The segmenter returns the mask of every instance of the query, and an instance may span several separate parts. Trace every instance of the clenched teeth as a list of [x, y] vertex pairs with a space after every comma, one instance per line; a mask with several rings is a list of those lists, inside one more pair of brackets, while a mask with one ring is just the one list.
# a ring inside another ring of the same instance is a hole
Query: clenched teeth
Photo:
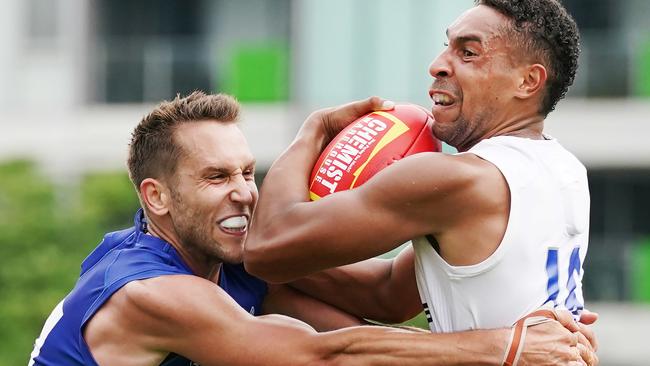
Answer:
[[452, 98], [446, 94], [439, 93], [435, 93], [432, 97], [433, 100], [436, 105], [442, 105], [444, 106], [451, 105], [453, 102]]
[[224, 220], [220, 222], [220, 226], [226, 229], [231, 230], [242, 230], [247, 226], [248, 222], [248, 220], [246, 216], [235, 216]]

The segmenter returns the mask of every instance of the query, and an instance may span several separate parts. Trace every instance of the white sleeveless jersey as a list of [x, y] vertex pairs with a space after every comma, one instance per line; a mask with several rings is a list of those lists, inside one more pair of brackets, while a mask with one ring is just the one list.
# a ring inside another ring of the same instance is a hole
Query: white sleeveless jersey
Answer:
[[417, 284], [431, 330], [435, 332], [447, 332], [510, 326], [523, 316], [545, 304], [569, 309], [577, 318], [584, 305], [581, 283], [583, 273], [582, 265], [587, 251], [590, 201], [585, 167], [555, 140], [533, 140], [507, 136], [499, 136], [482, 141], [467, 152], [475, 155], [496, 165], [504, 176], [510, 189], [511, 203], [507, 229], [500, 245], [490, 257], [478, 264], [467, 266], [451, 266], [442, 259], [425, 236], [412, 241], [416, 256], [415, 264]]

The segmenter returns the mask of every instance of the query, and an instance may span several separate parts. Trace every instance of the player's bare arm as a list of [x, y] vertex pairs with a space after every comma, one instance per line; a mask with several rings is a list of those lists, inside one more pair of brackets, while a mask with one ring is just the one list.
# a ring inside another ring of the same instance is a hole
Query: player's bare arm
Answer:
[[386, 323], [401, 323], [419, 314], [423, 309], [419, 296], [414, 271], [414, 254], [412, 246], [407, 246], [394, 259], [386, 259], [374, 258], [348, 265], [330, 269], [310, 275], [289, 283], [292, 287], [356, 316]]
[[[380, 327], [357, 327], [319, 334], [304, 323], [279, 315], [254, 317], [243, 310], [222, 290], [210, 282], [196, 277], [179, 275], [161, 277], [131, 283], [114, 295], [90, 321], [83, 335], [99, 365], [158, 365], [168, 352], [178, 353], [204, 366], [217, 365], [372, 365], [456, 365], [473, 364], [497, 365], [501, 363], [509, 330], [477, 331], [452, 334], [434, 334], [412, 333]], [[575, 344], [577, 337], [556, 322], [530, 327], [522, 364], [539, 364], [540, 354], [547, 360], [552, 359], [555, 364], [579, 364]], [[251, 347], [241, 347], [243, 339]]]
[[281, 285], [268, 285], [268, 292], [262, 305], [262, 312], [265, 314], [279, 314], [288, 316], [302, 321], [308, 324], [316, 330], [320, 332], [334, 330], [342, 328], [368, 324], [361, 317], [353, 315], [335, 306], [337, 304], [326, 301], [336, 296], [326, 297], [324, 302], [312, 295], [311, 291], [301, 291], [291, 287], [287, 284]]
[[[376, 320], [386, 323], [399, 323], [409, 319], [418, 314], [422, 309], [419, 299], [413, 273], [414, 269], [413, 248], [409, 245], [392, 260], [375, 258], [353, 264], [329, 269], [297, 280], [288, 284], [298, 289], [340, 309], [363, 318]], [[588, 326], [597, 321], [599, 315], [586, 309], [581, 314], [579, 323], [574, 322], [570, 314], [564, 310], [558, 310], [559, 319], [563, 325], [581, 339], [580, 343], [592, 350], [597, 350], [598, 343], [593, 330]]]
[[[315, 202], [308, 202], [308, 175], [322, 148], [336, 132], [360, 116], [381, 107], [383, 101], [377, 97], [350, 104], [338, 108], [319, 111], [308, 118], [293, 144], [273, 165], [263, 186], [257, 213], [246, 242], [245, 264], [250, 272], [273, 282], [287, 281], [316, 271], [373, 257], [396, 247], [413, 237], [432, 234], [440, 241], [441, 255], [451, 264], [462, 265], [475, 263], [488, 257], [498, 245], [507, 223], [508, 201], [507, 185], [496, 167], [472, 155], [455, 156], [436, 153], [422, 153], [405, 158], [386, 168], [361, 187], [325, 197]], [[472, 223], [476, 238], [468, 238], [466, 227]], [[463, 235], [463, 240], [458, 240], [456, 233]]]

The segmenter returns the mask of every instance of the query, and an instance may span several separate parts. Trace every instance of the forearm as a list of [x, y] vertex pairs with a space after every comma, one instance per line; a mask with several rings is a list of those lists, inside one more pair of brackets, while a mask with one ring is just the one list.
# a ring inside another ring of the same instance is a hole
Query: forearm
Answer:
[[[270, 276], [280, 275], [277, 270], [277, 261], [282, 259], [293, 260], [300, 260], [300, 248], [291, 247], [285, 248], [286, 241], [279, 240], [290, 233], [282, 232], [284, 228], [274, 224], [276, 222], [291, 222], [286, 217], [291, 215], [294, 204], [309, 201], [308, 182], [310, 169], [314, 165], [322, 144], [322, 138], [316, 133], [304, 127], [286, 151], [276, 160], [267, 174], [260, 192], [260, 197], [245, 245], [244, 262], [248, 271], [271, 282]], [[281, 266], [287, 270], [294, 267]]]
[[[270, 282], [277, 283], [287, 282], [311, 273], [331, 267], [352, 263], [384, 253], [409, 239], [405, 232], [386, 229], [381, 232], [359, 230], [369, 226], [366, 217], [354, 214], [358, 212], [373, 211], [381, 213], [372, 218], [373, 222], [379, 220], [393, 221], [393, 214], [383, 210], [378, 199], [370, 199], [358, 189], [338, 193], [314, 202], [309, 202], [309, 179], [311, 171], [324, 145], [346, 125], [367, 113], [380, 108], [389, 108], [377, 97], [360, 102], [356, 102], [337, 108], [318, 111], [307, 119], [294, 141], [269, 170], [260, 194], [260, 199], [245, 243], [244, 264], [249, 272]], [[363, 240], [366, 245], [358, 245]]]
[[[266, 176], [260, 191], [260, 200], [257, 206], [255, 223], [253, 222], [254, 228], [259, 230], [260, 234], [264, 234], [267, 228], [273, 221], [274, 216], [279, 212], [285, 212], [292, 204], [309, 201], [309, 179], [311, 171], [322, 149], [325, 139], [324, 134], [316, 127], [306, 123], [301, 129], [292, 143], [272, 165]], [[260, 242], [253, 242], [251, 247], [253, 248]]]
[[333, 305], [349, 313], [359, 317], [382, 321], [382, 316], [377, 314], [380, 312], [377, 300], [378, 294], [377, 281], [373, 281], [376, 277], [367, 276], [361, 278], [355, 276], [356, 272], [354, 267], [368, 261], [364, 261], [358, 264], [354, 264], [330, 269], [313, 274], [288, 283], [288, 285], [298, 290], [322, 301]]
[[429, 365], [498, 365], [502, 363], [504, 350], [507, 340], [508, 333], [506, 329], [443, 334], [432, 334], [412, 333], [399, 330], [387, 330], [386, 328], [364, 327], [333, 332], [323, 335], [327, 337], [337, 337], [341, 350], [333, 357], [337, 364], [366, 365], [416, 365], [420, 366]]
[[287, 285], [271, 285], [267, 296], [264, 301], [262, 311], [267, 314], [274, 313], [285, 315], [302, 321], [310, 325], [315, 329], [320, 332], [367, 324], [364, 320], [358, 317], [352, 315], [338, 308], [292, 288]]
[[413, 294], [413, 299], [405, 299], [397, 294], [391, 294], [389, 281], [390, 271], [390, 260], [372, 259], [362, 262], [326, 270], [297, 280], [289, 283], [291, 287], [345, 311], [358, 317], [388, 323], [397, 323], [407, 320], [422, 310], [420, 306], [413, 314], [412, 310], [408, 315], [404, 315], [400, 308], [408, 308], [400, 306], [395, 306], [397, 302], [404, 303], [410, 303], [415, 300], [416, 305], [420, 305], [417, 293]]
[[334, 306], [359, 317], [387, 323], [401, 323], [415, 316], [423, 310], [420, 299], [415, 278], [414, 255], [412, 247], [408, 246], [393, 259], [382, 259], [374, 258], [360, 262], [327, 270], [296, 280], [289, 285]]
[[[308, 191], [309, 169], [305, 166], [314, 164], [311, 159], [297, 158], [310, 154], [308, 145], [318, 143], [317, 139], [303, 139], [299, 138], [271, 168], [261, 191], [259, 203], [245, 244], [244, 263], [248, 272], [272, 283], [284, 283], [324, 269], [356, 262], [377, 256], [400, 245], [406, 238], [391, 240], [384, 234], [380, 240], [363, 229], [367, 224], [345, 206], [351, 205], [361, 212], [371, 209], [361, 205], [373, 205], [356, 191], [337, 192], [336, 197], [327, 197], [315, 202], [309, 202]], [[341, 216], [357, 216], [342, 220]], [[304, 169], [303, 174], [295, 173], [300, 169]]]

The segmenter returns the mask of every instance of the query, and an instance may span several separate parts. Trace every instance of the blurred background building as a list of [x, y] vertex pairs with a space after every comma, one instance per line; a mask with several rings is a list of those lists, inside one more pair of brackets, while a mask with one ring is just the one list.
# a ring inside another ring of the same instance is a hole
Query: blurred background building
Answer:
[[[131, 130], [154, 103], [197, 89], [235, 94], [244, 105], [243, 128], [260, 163], [260, 177], [291, 140], [303, 118], [313, 109], [374, 95], [430, 106], [427, 93], [431, 80], [427, 66], [443, 48], [446, 27], [463, 11], [472, 5], [472, 1], [405, 0], [0, 0], [0, 164], [0, 225], [12, 226], [21, 240], [31, 232], [11, 220], [17, 217], [10, 200], [20, 196], [10, 189], [25, 189], [24, 180], [52, 181], [52, 212], [64, 222], [77, 197], [73, 192], [84, 188], [89, 176], [117, 171], [124, 183], [126, 149]], [[568, 96], [548, 118], [547, 131], [577, 155], [588, 167], [592, 200], [590, 252], [585, 266], [584, 292], [589, 306], [606, 314], [598, 326], [604, 365], [647, 364], [650, 351], [627, 337], [650, 323], [650, 142], [650, 48], [650, 0], [562, 0], [577, 21], [583, 37], [579, 74]], [[0, 324], [23, 317], [27, 333], [11, 351], [31, 348], [23, 341], [35, 337], [46, 314], [71, 287], [75, 272], [39, 304], [39, 311], [29, 311], [25, 286], [39, 287], [50, 274], [47, 269], [22, 283], [15, 271], [29, 271], [34, 262], [5, 232], [6, 245], [0, 251], [3, 258], [20, 264], [0, 271], [0, 281], [24, 285], [0, 286]], [[79, 250], [70, 262], [73, 268], [98, 240], [105, 227], [101, 226], [89, 242], [65, 244]], [[34, 171], [15, 184], [3, 184], [30, 169], [16, 162], [32, 161]], [[37, 193], [32, 203], [15, 202], [20, 211], [43, 202]], [[0, 325], [1, 337], [11, 336], [11, 327]], [[61, 263], [42, 259], [41, 265], [57, 267]], [[47, 249], [65, 256], [53, 241]], [[117, 200], [105, 199], [107, 206], [120, 205]], [[126, 212], [137, 203], [132, 194]], [[0, 351], [0, 365], [7, 361]], [[28, 351], [16, 359], [27, 359]]]

